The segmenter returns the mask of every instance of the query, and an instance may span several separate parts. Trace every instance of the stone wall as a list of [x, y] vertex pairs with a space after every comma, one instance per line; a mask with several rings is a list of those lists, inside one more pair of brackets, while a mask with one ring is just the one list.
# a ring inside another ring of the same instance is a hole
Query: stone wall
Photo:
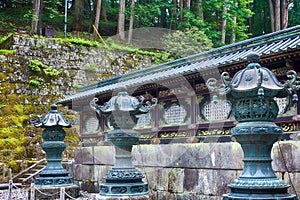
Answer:
[[[181, 199], [198, 200], [202, 199], [209, 200], [221, 200], [222, 195], [229, 192], [227, 185], [239, 176], [243, 167], [243, 153], [239, 144], [234, 142], [228, 143], [207, 143], [185, 144], [149, 145], [136, 145], [133, 149], [133, 163], [145, 176], [144, 181], [148, 182], [149, 186], [151, 199], [157, 199], [161, 200], [166, 199]], [[75, 150], [75, 181], [80, 184], [81, 189], [91, 192], [99, 192], [99, 183], [104, 180], [102, 178], [114, 163], [114, 148], [111, 146], [96, 146], [92, 147], [82, 147]], [[279, 150], [279, 144], [277, 143], [273, 146], [272, 157], [274, 160], [272, 164], [277, 175], [287, 183], [292, 183], [295, 190], [291, 187], [288, 192], [295, 194], [296, 191], [300, 192], [300, 154], [300, 141], [285, 141], [280, 142], [281, 152]], [[284, 160], [282, 159], [283, 154]]]
[[[154, 57], [149, 55], [144, 55], [134, 52], [114, 50], [110, 50], [99, 47], [91, 47], [80, 44], [76, 44], [62, 40], [56, 40], [48, 38], [32, 38], [21, 35], [13, 35], [9, 44], [11, 51], [6, 51], [0, 54], [0, 159], [4, 164], [0, 164], [0, 171], [4, 165], [6, 169], [12, 167], [13, 173], [17, 173], [21, 170], [26, 168], [30, 165], [37, 159], [41, 159], [45, 156], [39, 144], [42, 144], [41, 130], [33, 127], [29, 125], [28, 120], [30, 115], [44, 115], [50, 111], [50, 105], [65, 97], [76, 93], [79, 87], [91, 83], [95, 83], [102, 79], [117, 75], [148, 66], [153, 64]], [[72, 147], [78, 146], [79, 142], [78, 129], [72, 128], [67, 130], [67, 136], [65, 140], [68, 145], [68, 147], [64, 154], [65, 159], [71, 159], [73, 155]], [[65, 108], [58, 108], [68, 119], [74, 118], [74, 112]], [[43, 64], [39, 68], [30, 66], [34, 62]], [[60, 73], [55, 75], [50, 71], [58, 72]]]

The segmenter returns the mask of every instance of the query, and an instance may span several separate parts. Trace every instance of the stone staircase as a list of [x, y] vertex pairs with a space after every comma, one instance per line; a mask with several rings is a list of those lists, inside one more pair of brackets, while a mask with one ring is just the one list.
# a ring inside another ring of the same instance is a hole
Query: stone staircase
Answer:
[[22, 171], [13, 177], [13, 180], [14, 184], [23, 185], [27, 185], [34, 182], [35, 180], [35, 179], [39, 173], [40, 172], [45, 168], [47, 163], [46, 159], [41, 159], [43, 160], [40, 160], [36, 163], [32, 165], [28, 168]]

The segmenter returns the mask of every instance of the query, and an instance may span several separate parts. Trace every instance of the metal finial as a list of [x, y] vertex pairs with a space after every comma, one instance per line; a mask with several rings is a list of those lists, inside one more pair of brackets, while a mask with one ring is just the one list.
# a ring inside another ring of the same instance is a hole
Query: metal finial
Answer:
[[251, 63], [258, 63], [259, 61], [259, 54], [254, 52], [250, 52], [247, 56], [247, 60]]
[[56, 104], [52, 104], [51, 106], [51, 110], [52, 112], [55, 111], [57, 112], [57, 105]]

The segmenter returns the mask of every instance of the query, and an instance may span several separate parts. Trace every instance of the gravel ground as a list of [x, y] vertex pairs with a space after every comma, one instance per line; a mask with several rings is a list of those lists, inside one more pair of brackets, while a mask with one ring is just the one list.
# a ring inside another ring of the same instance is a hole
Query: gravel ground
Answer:
[[[9, 198], [9, 190], [0, 190], [0, 199], [3, 200], [31, 200], [28, 197], [28, 189], [21, 189], [17, 188], [19, 189], [12, 189], [11, 198]], [[78, 200], [96, 200], [96, 195], [98, 194], [92, 194], [84, 192], [81, 192], [81, 197], [75, 199]], [[74, 199], [76, 198], [65, 198], [65, 200], [69, 200]], [[55, 200], [54, 198], [53, 200]], [[58, 198], [57, 200], [59, 200]]]

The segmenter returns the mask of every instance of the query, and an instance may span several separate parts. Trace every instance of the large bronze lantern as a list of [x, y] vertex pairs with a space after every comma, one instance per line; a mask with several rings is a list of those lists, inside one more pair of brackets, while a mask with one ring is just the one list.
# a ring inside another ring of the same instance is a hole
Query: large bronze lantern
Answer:
[[296, 92], [299, 88], [299, 83], [296, 72], [292, 71], [287, 72], [289, 80], [283, 84], [279, 82], [270, 70], [259, 65], [259, 57], [257, 53], [252, 53], [247, 56], [249, 63], [246, 68], [236, 73], [230, 82], [228, 73], [224, 72], [222, 75], [223, 83], [217, 86], [217, 80], [212, 78], [207, 81], [207, 85], [211, 92], [218, 96], [224, 95], [232, 103], [233, 107], [232, 112], [234, 116], [239, 123], [231, 130], [231, 134], [235, 137], [237, 142], [240, 143], [244, 153], [244, 168], [239, 178], [229, 185], [231, 192], [223, 196], [223, 200], [260, 199], [278, 200], [285, 199], [297, 200], [296, 196], [287, 192], [289, 185], [278, 179], [273, 170], [271, 164], [271, 150], [273, 145], [283, 133], [282, 129], [274, 123], [278, 113], [278, 106], [274, 98], [290, 98], [290, 106], [297, 98]]
[[106, 137], [115, 147], [116, 152], [115, 157], [115, 164], [104, 177], [105, 183], [100, 184], [100, 196], [142, 196], [148, 194], [148, 187], [147, 183], [142, 182], [143, 174], [133, 166], [131, 159], [131, 153], [133, 145], [137, 143], [139, 139], [139, 133], [133, 130], [133, 128], [137, 123], [138, 120], [137, 115], [148, 113], [151, 108], [157, 104], [157, 99], [152, 99], [152, 104], [148, 101], [144, 103], [144, 98], [141, 97], [141, 101], [132, 96], [129, 96], [127, 92], [121, 90], [117, 95], [112, 97], [106, 104], [102, 106], [97, 104], [98, 100], [96, 97], [90, 103], [91, 107], [99, 117], [104, 116], [112, 128], [106, 135]]

